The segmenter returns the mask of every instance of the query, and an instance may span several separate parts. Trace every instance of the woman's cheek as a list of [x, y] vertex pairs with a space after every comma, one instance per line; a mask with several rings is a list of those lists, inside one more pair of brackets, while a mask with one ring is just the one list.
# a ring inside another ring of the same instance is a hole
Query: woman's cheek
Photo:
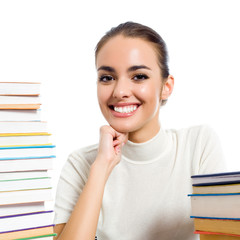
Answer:
[[160, 95], [160, 91], [157, 91], [156, 86], [149, 85], [145, 84], [146, 85], [141, 85], [136, 93], [136, 97], [137, 97], [144, 102], [151, 102], [155, 99]]

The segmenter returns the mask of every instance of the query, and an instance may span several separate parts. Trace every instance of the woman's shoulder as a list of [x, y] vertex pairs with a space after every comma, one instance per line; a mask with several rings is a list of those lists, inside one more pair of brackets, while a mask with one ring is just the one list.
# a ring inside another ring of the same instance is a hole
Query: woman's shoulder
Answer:
[[98, 144], [92, 144], [94, 145], [89, 145], [75, 150], [71, 153], [70, 153], [68, 157], [68, 161], [86, 161], [90, 163], [94, 161], [96, 157], [98, 149]]
[[211, 126], [207, 124], [202, 124], [200, 125], [195, 125], [188, 127], [176, 129], [169, 129], [165, 130], [167, 134], [171, 136], [171, 138], [175, 140], [179, 144], [188, 145], [194, 147], [201, 146], [203, 149], [206, 145], [211, 145], [216, 143], [219, 142], [219, 137], [214, 128]]
[[201, 125], [197, 125], [175, 130], [173, 129], [169, 130], [169, 134], [175, 138], [175, 143], [177, 147], [184, 156], [185, 162], [188, 155], [191, 165], [191, 173], [192, 175], [196, 174], [214, 172], [219, 172], [225, 170], [224, 155], [222, 149], [220, 138], [213, 127], [207, 124], [203, 124]]
[[176, 129], [166, 129], [165, 131], [169, 134], [178, 135], [176, 136], [190, 138], [204, 137], [208, 137], [211, 135], [217, 134], [216, 133], [214, 129], [214, 128], [207, 124], [203, 124], [199, 125], [195, 125], [187, 127]]
[[98, 144], [93, 144], [95, 145], [91, 145], [77, 149], [70, 153], [64, 165], [63, 166], [61, 173], [62, 176], [69, 175], [83, 176], [87, 177], [88, 174], [91, 166], [94, 161], [96, 157], [98, 148]]

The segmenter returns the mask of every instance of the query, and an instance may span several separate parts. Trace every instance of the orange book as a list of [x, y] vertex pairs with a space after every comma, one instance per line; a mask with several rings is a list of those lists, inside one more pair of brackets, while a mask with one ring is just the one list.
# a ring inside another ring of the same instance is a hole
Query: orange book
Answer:
[[227, 234], [231, 234], [240, 235], [240, 219], [217, 219], [199, 218], [194, 218], [194, 222], [195, 230], [201, 231], [212, 232], [218, 232]]
[[0, 233], [0, 240], [9, 240], [13, 239], [20, 238], [32, 237], [42, 235], [53, 234], [53, 226], [47, 226], [49, 227], [36, 228], [25, 230], [20, 231], [16, 231], [5, 233]]
[[10, 109], [14, 110], [19, 109], [23, 109], [21, 110], [27, 109], [31, 110], [35, 109], [39, 109], [41, 104], [39, 103], [37, 104], [0, 104], [0, 109], [7, 109], [11, 110]]

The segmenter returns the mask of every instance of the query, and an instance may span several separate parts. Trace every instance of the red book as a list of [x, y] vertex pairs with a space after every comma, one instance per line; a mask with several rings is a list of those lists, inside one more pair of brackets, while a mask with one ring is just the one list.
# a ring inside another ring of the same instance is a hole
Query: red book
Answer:
[[196, 234], [200, 234], [200, 240], [240, 240], [240, 235], [233, 234], [229, 234], [213, 232], [208, 232], [198, 231], [193, 232]]

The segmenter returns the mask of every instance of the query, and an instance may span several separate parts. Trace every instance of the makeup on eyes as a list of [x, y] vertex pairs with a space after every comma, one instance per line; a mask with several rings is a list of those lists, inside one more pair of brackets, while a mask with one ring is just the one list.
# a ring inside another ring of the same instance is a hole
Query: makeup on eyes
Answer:
[[106, 75], [108, 74], [104, 75], [101, 75], [98, 79], [99, 82], [107, 83], [108, 82], [114, 80], [114, 77], [110, 75]]
[[[100, 75], [102, 76], [98, 77], [98, 81], [101, 82], [107, 83], [108, 82], [116, 79], [118, 79], [114, 77], [114, 76], [106, 74], [103, 74], [105, 75]], [[137, 81], [143, 81], [147, 79], [149, 79], [149, 78], [146, 74], [140, 73], [136, 74], [134, 74], [133, 77], [131, 77], [132, 80]]]

